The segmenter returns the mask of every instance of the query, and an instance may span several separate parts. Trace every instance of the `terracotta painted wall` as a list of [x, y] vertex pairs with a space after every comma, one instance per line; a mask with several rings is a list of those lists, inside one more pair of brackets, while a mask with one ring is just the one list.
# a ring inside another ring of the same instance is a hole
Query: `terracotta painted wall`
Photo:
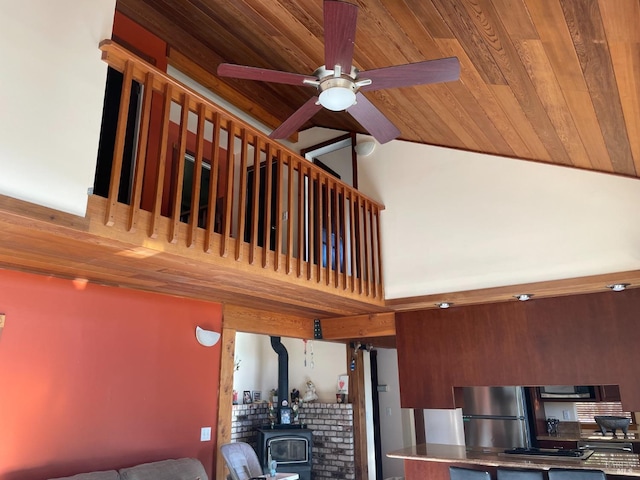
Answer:
[[[217, 304], [0, 270], [0, 313], [6, 314], [6, 325], [0, 336], [0, 480], [36, 480], [94, 470], [118, 468], [144, 462], [186, 456], [200, 458], [209, 474], [213, 471], [219, 378], [220, 344], [207, 349], [197, 343], [194, 332], [196, 325], [213, 329], [221, 328], [221, 305]], [[212, 441], [200, 442], [201, 426], [212, 426]]]

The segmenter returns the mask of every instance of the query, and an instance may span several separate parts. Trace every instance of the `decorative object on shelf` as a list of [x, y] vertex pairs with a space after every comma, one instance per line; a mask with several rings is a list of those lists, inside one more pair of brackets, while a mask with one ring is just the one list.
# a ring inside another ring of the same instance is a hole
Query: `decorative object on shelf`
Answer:
[[318, 396], [316, 390], [315, 384], [310, 380], [307, 380], [306, 384], [307, 388], [303, 397], [303, 401], [306, 402], [312, 402], [318, 400]]
[[277, 418], [277, 412], [274, 403], [270, 402], [268, 404], [268, 411], [267, 413], [271, 428], [273, 429], [275, 425], [275, 422]]
[[196, 338], [198, 342], [202, 345], [206, 347], [210, 347], [214, 345], [219, 341], [220, 337], [220, 333], [210, 330], [205, 330], [198, 326], [196, 328]]
[[280, 419], [280, 424], [282, 424], [286, 425], [291, 424], [292, 416], [292, 410], [291, 408], [287, 406], [282, 406], [279, 411]]
[[261, 401], [261, 391], [253, 391], [253, 402], [256, 403], [260, 403]]
[[594, 419], [600, 428], [602, 434], [606, 436], [607, 430], [611, 431], [614, 437], [616, 437], [616, 430], [618, 429], [622, 430], [624, 438], [627, 438], [627, 434], [628, 428], [630, 424], [630, 418], [619, 416], [594, 416]]
[[235, 390], [233, 390], [232, 399], [233, 399], [232, 402], [233, 405], [237, 405], [238, 403], [238, 392]]
[[243, 392], [243, 404], [251, 404], [252, 402], [251, 391], [247, 391], [249, 390]]
[[294, 404], [293, 402], [291, 407], [292, 413], [292, 423], [296, 424], [298, 423], [299, 409], [299, 402], [295, 402]]
[[546, 421], [548, 435], [557, 435], [558, 431], [558, 426], [560, 422], [559, 419], [555, 418], [547, 418]]
[[299, 402], [300, 397], [300, 393], [298, 389], [294, 388], [291, 392], [291, 403], [292, 405]]
[[348, 387], [349, 379], [347, 374], [343, 374], [338, 376], [337, 388], [336, 399], [337, 403], [346, 403], [346, 399], [348, 392]]
[[275, 404], [279, 403], [278, 402], [278, 393], [277, 389], [271, 389], [270, 392], [269, 401], [274, 403]]

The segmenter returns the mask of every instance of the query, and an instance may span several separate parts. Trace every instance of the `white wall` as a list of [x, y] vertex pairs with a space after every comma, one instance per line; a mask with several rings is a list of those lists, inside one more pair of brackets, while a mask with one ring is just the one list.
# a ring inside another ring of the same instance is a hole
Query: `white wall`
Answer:
[[382, 251], [386, 298], [394, 298], [483, 288], [640, 269], [640, 222], [633, 221], [640, 201], [640, 180], [544, 164], [397, 141], [378, 146], [371, 156], [359, 158], [359, 184], [360, 190], [385, 204], [385, 210], [381, 213]]
[[[304, 344], [302, 340], [282, 337], [281, 341], [287, 350], [289, 358], [289, 394], [294, 387], [303, 395], [306, 390], [306, 382], [309, 378], [314, 382], [320, 403], [335, 403], [337, 387], [338, 376], [347, 372], [347, 356], [345, 344], [317, 341], [307, 341], [306, 367], [305, 365]], [[278, 375], [278, 360], [277, 355], [272, 349], [269, 336], [244, 333], [238, 332], [236, 336], [235, 359], [240, 361], [239, 370], [235, 372], [233, 389], [239, 392], [239, 401], [242, 402], [242, 392], [246, 390], [262, 392], [262, 398], [267, 399], [270, 389], [277, 389]], [[313, 357], [313, 367], [311, 363]]]
[[93, 185], [100, 129], [107, 65], [102, 61], [98, 43], [111, 35], [116, 0], [79, 1], [75, 0], [31, 0], [21, 2], [0, 1], [0, 57], [2, 61], [2, 73], [0, 79], [0, 194], [47, 206], [59, 210], [83, 216], [86, 210], [87, 192]]

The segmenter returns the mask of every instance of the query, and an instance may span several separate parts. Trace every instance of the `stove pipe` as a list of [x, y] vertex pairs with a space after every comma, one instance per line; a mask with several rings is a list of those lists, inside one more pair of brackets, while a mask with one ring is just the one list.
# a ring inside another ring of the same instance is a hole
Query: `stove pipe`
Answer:
[[282, 401], [287, 400], [288, 402], [288, 353], [285, 347], [281, 342], [281, 337], [277, 337], [271, 336], [271, 345], [273, 349], [278, 355], [278, 407], [282, 406]]

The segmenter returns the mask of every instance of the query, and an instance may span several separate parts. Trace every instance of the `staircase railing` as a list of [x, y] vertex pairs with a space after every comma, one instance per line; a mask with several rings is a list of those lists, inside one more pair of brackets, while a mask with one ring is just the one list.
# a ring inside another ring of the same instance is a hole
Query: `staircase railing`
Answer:
[[[121, 227], [131, 232], [143, 225], [151, 239], [166, 236], [168, 243], [183, 243], [218, 257], [240, 263], [242, 267], [278, 272], [323, 289], [330, 289], [378, 302], [384, 301], [380, 241], [380, 214], [382, 206], [237, 118], [110, 40], [100, 43], [104, 59], [112, 69], [120, 73], [122, 83], [113, 139], [113, 154], [98, 160], [98, 176], [108, 176], [101, 192], [97, 180], [95, 194], [106, 197], [104, 223], [108, 226], [116, 226], [124, 208], [126, 221]], [[103, 122], [103, 143], [106, 128]]]

